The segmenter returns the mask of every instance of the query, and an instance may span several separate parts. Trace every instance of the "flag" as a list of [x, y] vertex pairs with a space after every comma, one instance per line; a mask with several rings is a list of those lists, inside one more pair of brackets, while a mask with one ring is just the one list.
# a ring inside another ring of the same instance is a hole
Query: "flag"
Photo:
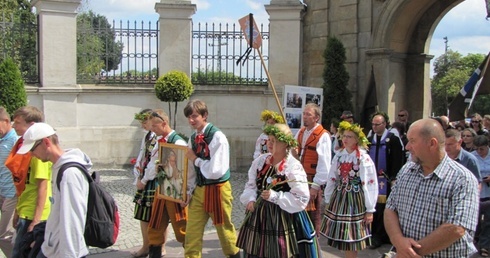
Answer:
[[239, 58], [236, 62], [237, 66], [243, 60], [242, 66], [244, 64], [253, 49], [259, 49], [262, 44], [262, 37], [257, 25], [254, 20], [252, 12], [250, 14], [243, 17], [239, 20], [240, 27], [249, 46], [243, 55], [239, 57]]
[[487, 13], [487, 17], [486, 17], [487, 19], [490, 18], [490, 0], [485, 0], [486, 7]]
[[361, 125], [364, 129], [369, 131], [370, 127], [370, 116], [377, 111], [378, 104], [377, 99], [377, 93], [374, 73], [374, 69], [372, 67], [371, 76], [369, 82], [368, 87], [364, 101], [363, 109], [361, 117]]
[[473, 73], [462, 89], [449, 106], [449, 117], [450, 121], [457, 121], [465, 119], [467, 110], [469, 109], [476, 95], [490, 94], [490, 75], [486, 73], [490, 70], [487, 68], [489, 60], [489, 55], [487, 55], [483, 62], [480, 65]]

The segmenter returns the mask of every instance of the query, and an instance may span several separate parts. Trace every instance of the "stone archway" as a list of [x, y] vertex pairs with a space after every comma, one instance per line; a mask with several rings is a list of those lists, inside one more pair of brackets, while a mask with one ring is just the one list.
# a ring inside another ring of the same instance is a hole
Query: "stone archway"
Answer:
[[[367, 58], [366, 67], [374, 67], [376, 78], [380, 78], [377, 91], [381, 93], [379, 104], [381, 109], [386, 110], [392, 115], [403, 107], [412, 112], [412, 119], [427, 117], [430, 113], [431, 108], [430, 87], [430, 60], [434, 57], [428, 54], [432, 35], [437, 25], [444, 15], [463, 0], [452, 0], [444, 1], [430, 0], [407, 0], [403, 1], [388, 1], [380, 4], [381, 12], [374, 24], [372, 36], [372, 48], [366, 51]], [[376, 3], [372, 9], [377, 8]]]
[[429, 48], [432, 35], [439, 22], [446, 13], [464, 0], [400, 0], [396, 1], [376, 0], [367, 1], [355, 0], [338, 1], [334, 0], [305, 0], [308, 6], [303, 22], [303, 84], [307, 86], [321, 87], [323, 64], [322, 54], [328, 36], [334, 36], [340, 39], [346, 48], [347, 58], [347, 68], [350, 75], [349, 88], [354, 96], [353, 103], [357, 103], [355, 113], [360, 115], [372, 68], [374, 70], [377, 89], [377, 97], [380, 110], [385, 111], [392, 117], [400, 108], [406, 108], [411, 114], [411, 119], [416, 119], [429, 116], [431, 108], [430, 87], [430, 60], [434, 57], [429, 55]]

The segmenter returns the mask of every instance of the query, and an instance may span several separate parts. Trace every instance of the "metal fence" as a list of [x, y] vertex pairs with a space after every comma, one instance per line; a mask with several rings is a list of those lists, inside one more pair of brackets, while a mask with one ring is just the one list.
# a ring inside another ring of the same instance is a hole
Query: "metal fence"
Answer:
[[39, 83], [39, 62], [38, 43], [39, 39], [38, 32], [38, 21], [33, 17], [21, 18], [16, 15], [5, 15], [4, 13], [0, 13], [0, 60], [2, 59], [11, 58], [16, 63], [20, 70], [25, 83], [34, 84]]
[[[192, 69], [192, 83], [202, 85], [267, 85], [267, 76], [261, 62], [259, 54], [255, 48], [243, 63], [236, 63], [240, 57], [247, 49], [248, 45], [244, 35], [240, 29], [240, 26], [235, 24], [204, 24], [198, 23], [196, 30], [193, 30]], [[268, 63], [269, 32], [264, 30], [263, 23], [260, 28], [262, 39], [262, 45], [260, 49], [266, 66]]]
[[104, 19], [100, 20], [89, 19], [85, 21], [78, 16], [77, 27], [77, 83], [84, 83], [107, 84], [154, 84], [158, 78], [158, 22], [153, 23], [122, 21], [109, 23]]

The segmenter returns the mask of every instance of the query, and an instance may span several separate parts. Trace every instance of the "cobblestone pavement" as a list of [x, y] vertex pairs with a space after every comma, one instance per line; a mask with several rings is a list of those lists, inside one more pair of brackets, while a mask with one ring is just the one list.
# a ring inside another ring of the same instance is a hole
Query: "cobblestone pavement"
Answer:
[[[107, 249], [100, 249], [94, 248], [90, 250], [91, 254], [91, 258], [117, 258], [132, 257], [130, 253], [137, 250], [142, 245], [139, 224], [133, 217], [134, 204], [132, 202], [134, 191], [134, 187], [132, 184], [133, 177], [129, 170], [101, 170], [101, 176], [103, 185], [113, 194], [117, 201], [120, 210], [121, 222], [121, 230], [117, 241], [115, 245]], [[244, 218], [245, 208], [239, 201], [239, 197], [243, 190], [244, 185], [247, 179], [246, 169], [242, 169], [237, 172], [232, 172], [231, 180], [234, 198], [233, 205], [232, 218], [234, 225], [238, 228]], [[203, 253], [203, 257], [224, 257], [221, 250], [219, 241], [210, 220], [206, 228], [206, 230]], [[172, 230], [169, 230], [169, 240], [167, 243], [167, 258], [179, 257], [183, 257], [183, 250], [182, 245], [175, 240]], [[345, 255], [338, 250], [327, 247], [325, 238], [321, 237], [321, 244], [324, 258], [342, 257]], [[387, 252], [390, 246], [384, 246], [376, 250], [365, 250], [359, 253], [359, 257], [381, 257], [382, 253]]]
[[[120, 230], [117, 242], [114, 246], [106, 249], [90, 248], [90, 258], [119, 258], [132, 257], [130, 252], [138, 250], [142, 243], [139, 222], [133, 218], [134, 203], [132, 202], [136, 186], [132, 186], [133, 178], [132, 172], [128, 169], [103, 169], [98, 171], [100, 171], [102, 185], [113, 195], [117, 202], [120, 214]], [[240, 203], [238, 198], [242, 192], [247, 176], [246, 169], [243, 169], [238, 172], [232, 172], [231, 180], [234, 198], [232, 217], [233, 222], [238, 229], [243, 219], [245, 211], [245, 207]], [[223, 257], [217, 236], [214, 232], [210, 221], [206, 228], [203, 257]], [[170, 230], [167, 245], [167, 258], [174, 257], [183, 257], [183, 249], [181, 244], [176, 241], [172, 230]], [[323, 253], [323, 257], [343, 257], [343, 254], [337, 250], [327, 247], [323, 237], [321, 237], [321, 245]], [[384, 246], [376, 250], [365, 250], [359, 253], [359, 257], [381, 257], [382, 253], [388, 250], [389, 246]]]

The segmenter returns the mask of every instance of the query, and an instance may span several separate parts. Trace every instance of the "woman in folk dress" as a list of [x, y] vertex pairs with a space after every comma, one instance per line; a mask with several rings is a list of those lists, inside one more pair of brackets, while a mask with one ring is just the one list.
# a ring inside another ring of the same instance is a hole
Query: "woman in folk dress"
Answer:
[[269, 137], [268, 146], [270, 152], [262, 155], [255, 159], [248, 173], [248, 180], [240, 200], [246, 207], [247, 213], [238, 235], [237, 246], [245, 250], [246, 257], [268, 257], [272, 258], [281, 257], [295, 257], [314, 258], [319, 257], [316, 233], [307, 213], [304, 209], [307, 205], [309, 200], [309, 191], [306, 174], [300, 162], [290, 155], [290, 149], [298, 144], [286, 124], [276, 124], [271, 126], [267, 126], [264, 131]]
[[369, 155], [366, 151], [368, 141], [362, 130], [357, 124], [352, 124], [344, 121], [339, 124], [339, 130], [344, 148], [334, 156], [325, 191], [325, 200], [327, 203], [323, 219], [320, 233], [327, 238], [327, 244], [340, 250], [344, 250], [346, 258], [357, 257], [357, 252], [369, 246], [371, 234], [370, 226], [372, 222], [378, 193], [378, 189], [375, 166]]

